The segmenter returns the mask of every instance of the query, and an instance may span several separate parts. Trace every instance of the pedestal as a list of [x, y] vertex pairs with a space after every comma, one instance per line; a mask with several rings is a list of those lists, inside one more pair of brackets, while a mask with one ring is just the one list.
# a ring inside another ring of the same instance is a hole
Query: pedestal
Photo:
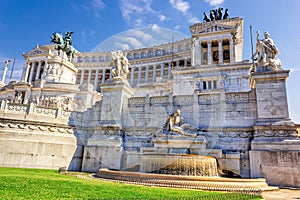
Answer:
[[113, 80], [107, 83], [101, 85], [102, 94], [103, 94], [101, 109], [100, 124], [99, 130], [93, 132], [92, 136], [88, 140], [84, 152], [84, 157], [82, 166], [82, 170], [85, 171], [95, 172], [99, 170], [99, 168], [107, 168], [111, 169], [118, 170], [122, 169], [123, 165], [124, 157], [123, 138], [122, 125], [123, 127], [122, 118], [122, 113], [123, 107], [127, 105], [129, 97], [133, 94], [133, 90], [130, 86], [127, 80], [120, 78], [114, 78]]
[[252, 74], [252, 86], [256, 89], [257, 113], [257, 119], [256, 123], [254, 127], [254, 142], [259, 141], [279, 142], [288, 138], [290, 139], [298, 137], [296, 127], [289, 117], [287, 97], [286, 88], [286, 80], [289, 74], [289, 70], [278, 70], [274, 71], [257, 72]]
[[289, 117], [288, 108], [286, 88], [286, 79], [288, 78], [290, 70], [279, 70], [277, 71], [257, 72], [252, 74], [252, 86], [256, 89], [257, 111], [257, 119], [256, 126], [275, 125], [293, 125]]
[[130, 98], [133, 94], [133, 90], [129, 84], [128, 81], [121, 78], [114, 78], [112, 81], [101, 85], [101, 90], [103, 94], [101, 114], [101, 120], [100, 122], [101, 126], [122, 126], [122, 122], [121, 117], [122, 113], [123, 105], [128, 103], [128, 98]]
[[249, 151], [251, 175], [252, 178], [263, 177], [266, 179], [269, 184], [276, 185], [298, 187], [300, 186], [300, 179], [298, 178], [300, 175], [300, 142], [296, 126], [289, 118], [286, 88], [286, 80], [289, 74], [289, 70], [278, 70], [276, 71], [259, 72], [253, 73], [252, 80], [252, 86], [256, 89], [257, 111], [257, 120], [254, 129], [253, 139], [251, 143], [251, 150]]
[[54, 56], [50, 58], [49, 57], [47, 61], [48, 63], [48, 67], [44, 77], [42, 77], [46, 82], [51, 83], [62, 83], [75, 84], [76, 80], [75, 76], [78, 71], [78, 69], [69, 61], [65, 58], [58, 56]]

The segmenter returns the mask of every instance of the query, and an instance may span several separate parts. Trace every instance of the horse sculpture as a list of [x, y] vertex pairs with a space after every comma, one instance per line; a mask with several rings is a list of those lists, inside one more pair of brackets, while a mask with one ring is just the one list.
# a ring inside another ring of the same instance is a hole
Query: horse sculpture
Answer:
[[203, 20], [205, 22], [210, 22], [210, 20], [205, 12], [203, 12], [204, 17]]
[[217, 8], [219, 9], [214, 9], [210, 10], [209, 17], [207, 15], [204, 11], [203, 16], [204, 14], [203, 22], [207, 22], [219, 20], [225, 19], [229, 19], [228, 9], [226, 7], [225, 11], [224, 16], [222, 12], [223, 8], [221, 7]]
[[53, 35], [51, 37], [51, 42], [55, 43], [56, 44], [55, 49], [58, 50], [58, 51], [60, 55], [60, 51], [61, 51], [65, 52], [69, 60], [71, 60], [74, 56], [76, 49], [71, 45], [72, 43], [70, 36], [73, 32], [67, 32], [66, 35], [67, 35], [64, 39], [62, 35], [63, 34], [57, 33], [53, 33]]

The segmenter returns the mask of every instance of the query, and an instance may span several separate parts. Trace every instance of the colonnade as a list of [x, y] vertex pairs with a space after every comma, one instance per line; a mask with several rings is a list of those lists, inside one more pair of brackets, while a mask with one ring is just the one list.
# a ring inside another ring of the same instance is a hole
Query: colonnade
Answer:
[[[189, 39], [184, 39], [184, 40], [158, 46], [156, 46], [152, 48], [147, 48], [129, 51], [127, 51], [127, 56], [128, 60], [146, 59], [149, 58], [160, 56], [169, 55], [173, 53], [178, 54], [185, 51], [189, 51], [191, 47], [191, 40]], [[94, 54], [87, 53], [81, 54], [77, 56], [74, 60], [79, 63], [86, 62], [84, 63], [92, 62], [90, 63], [97, 62], [109, 62], [110, 60], [110, 53], [104, 52], [106, 53], [92, 53]]]
[[35, 81], [35, 80], [42, 79], [45, 75], [46, 71], [45, 67], [47, 66], [47, 61], [41, 60], [42, 61], [29, 62], [27, 59], [25, 71], [23, 73], [22, 80], [25, 82], [31, 83]]
[[[167, 80], [172, 78], [172, 69], [181, 67], [184, 68], [189, 67], [191, 64], [188, 59], [179, 59], [177, 60], [160, 63], [152, 63], [132, 65], [129, 67], [130, 71], [127, 78], [130, 83], [132, 87], [142, 83], [153, 82], [157, 82], [158, 78]], [[78, 67], [79, 71], [77, 72], [76, 83], [77, 84], [81, 85], [85, 83], [93, 84], [95, 92], [97, 90], [100, 83], [105, 83], [106, 80], [112, 78], [110, 67], [105, 68], [99, 67]], [[23, 71], [22, 80], [25, 82], [32, 83], [36, 81], [45, 77], [47, 69], [47, 60], [31, 61], [27, 59], [25, 70]]]
[[210, 65], [215, 64], [232, 63], [236, 61], [235, 58], [235, 49], [234, 51], [235, 45], [233, 39], [230, 37], [226, 38], [220, 38], [208, 40], [195, 40], [194, 48], [192, 50], [192, 65]]
[[110, 69], [105, 69], [107, 68], [102, 69], [94, 68], [85, 68], [83, 69], [79, 69], [78, 73], [77, 74], [76, 84], [82, 85], [82, 84], [86, 82], [89, 83], [93, 83], [94, 89], [95, 90], [97, 90], [98, 84], [101, 83], [99, 82], [104, 83], [107, 79], [112, 78], [112, 74]]
[[[129, 66], [129, 71], [127, 78], [129, 82], [132, 87], [142, 83], [153, 82], [157, 82], [158, 78], [163, 79], [172, 79], [172, 68], [181, 67], [187, 67], [191, 64], [185, 59], [181, 60], [177, 60], [173, 62], [150, 64], [135, 65]], [[110, 68], [84, 67], [80, 68], [77, 74], [76, 83], [77, 84], [81, 85], [85, 83], [93, 84], [95, 92], [98, 88], [98, 83], [105, 83], [106, 80], [112, 78], [112, 74]]]

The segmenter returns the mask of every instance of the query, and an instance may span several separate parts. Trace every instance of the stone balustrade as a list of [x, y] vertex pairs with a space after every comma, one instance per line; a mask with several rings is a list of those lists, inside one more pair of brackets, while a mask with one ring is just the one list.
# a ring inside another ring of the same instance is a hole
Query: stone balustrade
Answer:
[[37, 105], [33, 103], [27, 104], [11, 103], [7, 100], [1, 100], [0, 113], [0, 117], [2, 118], [19, 120], [22, 119], [34, 119], [40, 121], [49, 123], [53, 123], [53, 119], [56, 123], [62, 124], [66, 124], [69, 120], [69, 116], [70, 118], [71, 111], [64, 110], [60, 107], [56, 108], [46, 107], [37, 106]]

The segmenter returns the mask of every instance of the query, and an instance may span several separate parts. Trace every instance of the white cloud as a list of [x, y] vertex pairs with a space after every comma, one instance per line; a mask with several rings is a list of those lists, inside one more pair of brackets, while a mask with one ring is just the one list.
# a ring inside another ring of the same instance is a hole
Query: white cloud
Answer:
[[[129, 37], [123, 37], [119, 38], [118, 37], [119, 41], [123, 42], [123, 44], [127, 44], [131, 47], [136, 48], [141, 48], [143, 45], [137, 38], [128, 36]], [[127, 49], [129, 49], [128, 47]]]
[[157, 24], [153, 24], [151, 28], [152, 30], [152, 31], [156, 32], [160, 32], [160, 28]]
[[113, 45], [118, 49], [122, 50], [126, 50], [130, 49], [130, 45], [125, 43], [117, 42]]
[[82, 30], [81, 33], [82, 38], [85, 39], [86, 39], [86, 34], [84, 30]]
[[92, 7], [93, 5], [94, 9], [99, 10], [104, 8], [105, 6], [105, 4], [101, 1], [103, 0], [93, 0], [92, 3]]
[[166, 20], [166, 16], [164, 15], [159, 15], [158, 17], [161, 22], [162, 20], [162, 22]]
[[[125, 32], [120, 33], [117, 35], [111, 37], [97, 45], [92, 51], [95, 52], [106, 51], [110, 51], [118, 49], [134, 49], [152, 46], [163, 44], [167, 43], [171, 41], [173, 36], [177, 40], [189, 37], [176, 31], [159, 27], [156, 23], [148, 26], [147, 28], [139, 29], [132, 29]], [[159, 30], [159, 32], [156, 31]]]
[[76, 3], [71, 3], [70, 5], [73, 11], [76, 12], [80, 12], [82, 10], [88, 13], [93, 12], [95, 17], [99, 17], [100, 15], [100, 10], [104, 9], [105, 7], [105, 3], [104, 5], [103, 0], [93, 0], [88, 3], [83, 4], [79, 5], [75, 4]]
[[145, 14], [150, 12], [151, 13], [155, 11], [151, 8], [152, 0], [144, 0], [140, 1], [132, 0], [121, 0], [121, 5], [120, 5], [123, 18], [128, 22], [130, 21], [132, 16], [137, 17], [135, 16], [145, 15]]
[[223, 4], [224, 0], [206, 0], [204, 1], [210, 4], [208, 5], [214, 6], [218, 6], [222, 4]]
[[137, 29], [137, 27], [141, 27], [144, 26], [143, 21], [143, 19], [141, 18], [136, 18], [135, 21], [134, 25]]
[[127, 36], [132, 37], [137, 37], [137, 38], [142, 40], [144, 41], [148, 41], [152, 39], [152, 35], [151, 35], [147, 33], [146, 33], [140, 29], [132, 29], [134, 30], [129, 30], [126, 34]]
[[174, 8], [181, 12], [184, 17], [188, 19], [186, 20], [191, 24], [198, 23], [200, 20], [196, 17], [190, 12], [189, 13], [190, 6], [189, 2], [182, 0], [169, 0], [169, 2], [172, 6]]
[[91, 30], [90, 33], [91, 36], [93, 36], [97, 33], [96, 32], [95, 30]]
[[184, 14], [189, 10], [190, 6], [189, 2], [182, 0], [169, 0], [169, 2], [173, 7], [174, 8], [178, 10]]
[[196, 17], [190, 17], [188, 20], [189, 23], [192, 24], [198, 23], [201, 21]]
[[177, 24], [174, 28], [176, 30], [180, 29], [180, 25]]
[[94, 12], [94, 15], [97, 17], [101, 16], [100, 15], [100, 9], [101, 11], [104, 7], [105, 9], [105, 4], [101, 1], [103, 0], [93, 0], [91, 4], [91, 8]]

